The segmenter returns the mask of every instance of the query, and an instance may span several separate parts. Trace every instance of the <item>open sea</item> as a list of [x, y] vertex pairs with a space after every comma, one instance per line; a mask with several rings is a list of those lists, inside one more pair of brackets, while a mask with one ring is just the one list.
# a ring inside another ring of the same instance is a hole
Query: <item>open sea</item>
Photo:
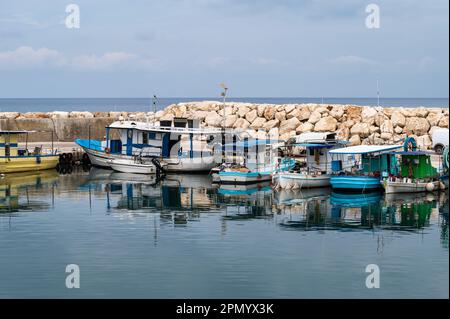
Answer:
[[[85, 298], [371, 298], [449, 298], [449, 254], [448, 193], [387, 195], [376, 193], [352, 195], [335, 193], [327, 188], [299, 191], [275, 191], [265, 183], [251, 188], [214, 186], [209, 175], [169, 175], [162, 181], [155, 181], [153, 176], [132, 175], [94, 168], [76, 169], [58, 173], [52, 170], [33, 173], [9, 174], [0, 178], [0, 298]], [[366, 266], [376, 264], [380, 272], [380, 288], [366, 288]], [[79, 268], [80, 288], [66, 288], [67, 265], [75, 265]]]
[[[6, 112], [10, 111], [21, 112], [39, 112], [64, 111], [153, 111], [154, 109], [151, 98], [0, 98], [0, 112]], [[378, 102], [376, 98], [279, 98], [236, 98], [230, 97], [226, 101], [243, 102], [264, 103], [273, 104], [306, 103], [350, 104], [376, 106]], [[449, 108], [449, 98], [380, 98], [380, 106], [391, 107], [440, 107]], [[220, 101], [220, 98], [197, 97], [199, 98], [159, 98], [157, 104], [157, 110], [162, 109], [171, 104], [183, 102], [195, 101], [212, 100]]]

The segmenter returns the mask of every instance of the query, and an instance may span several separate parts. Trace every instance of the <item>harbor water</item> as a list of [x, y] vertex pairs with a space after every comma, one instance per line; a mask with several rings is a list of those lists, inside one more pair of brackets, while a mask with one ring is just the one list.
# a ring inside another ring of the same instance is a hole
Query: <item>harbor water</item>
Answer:
[[[60, 174], [55, 171], [6, 175], [0, 178], [0, 298], [43, 298], [50, 297], [73, 298], [381, 298], [449, 298], [448, 193], [385, 195], [380, 193], [360, 194], [339, 194], [327, 188], [305, 190], [274, 191], [268, 183], [250, 187], [219, 187], [212, 184], [209, 175], [168, 175], [162, 182], [148, 176], [132, 175], [94, 168], [78, 169]], [[66, 266], [76, 264], [80, 271], [80, 289], [66, 288]], [[380, 271], [380, 287], [369, 289], [366, 285], [366, 266], [376, 264]]]

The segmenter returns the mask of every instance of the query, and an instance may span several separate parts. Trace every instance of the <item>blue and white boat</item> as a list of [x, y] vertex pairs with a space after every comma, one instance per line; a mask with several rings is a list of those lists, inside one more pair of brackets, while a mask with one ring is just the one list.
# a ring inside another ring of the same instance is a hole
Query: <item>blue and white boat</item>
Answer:
[[[179, 172], [208, 171], [217, 165], [214, 156], [213, 149], [208, 144], [208, 138], [221, 133], [221, 129], [201, 129], [198, 121], [181, 118], [176, 118], [172, 121], [162, 121], [154, 123], [126, 120], [117, 121], [106, 127], [106, 139], [102, 141], [89, 139], [85, 140], [78, 139], [74, 141], [87, 153], [92, 164], [99, 167], [112, 168], [112, 164], [127, 161], [133, 164], [137, 158], [144, 158], [157, 159], [167, 172]], [[157, 161], [151, 161], [157, 166]]]
[[[391, 153], [396, 150], [401, 149], [404, 145], [359, 145], [331, 150], [330, 153], [332, 157], [332, 175], [330, 179], [330, 184], [334, 190], [349, 191], [356, 191], [360, 192], [378, 190], [382, 188], [380, 181], [383, 175], [386, 176], [390, 174], [394, 174], [398, 166], [396, 155]], [[349, 161], [352, 165], [346, 167], [342, 164]]]
[[331, 156], [329, 151], [333, 149], [344, 147], [347, 142], [336, 139], [336, 133], [326, 132], [312, 132], [301, 134], [295, 138], [295, 144], [290, 144], [290, 147], [298, 147], [306, 150], [306, 161], [304, 165], [294, 170], [276, 172], [273, 177], [274, 189], [298, 189], [322, 187], [326, 187], [330, 185], [331, 167]]
[[239, 155], [233, 157], [240, 160], [233, 163], [228, 163], [224, 164], [218, 174], [218, 179], [221, 184], [248, 184], [259, 183], [272, 180], [272, 175], [277, 172], [291, 170], [295, 165], [295, 159], [283, 158], [279, 159], [275, 154], [282, 143], [271, 143], [265, 140], [257, 140], [246, 140], [237, 142], [225, 149], [234, 149], [233, 153], [241, 151]]

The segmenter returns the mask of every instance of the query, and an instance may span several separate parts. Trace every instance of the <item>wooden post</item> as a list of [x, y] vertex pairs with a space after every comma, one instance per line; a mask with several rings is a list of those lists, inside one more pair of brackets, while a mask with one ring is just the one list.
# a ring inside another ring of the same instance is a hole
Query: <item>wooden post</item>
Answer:
[[26, 134], [25, 149], [26, 154], [28, 157], [28, 131]]

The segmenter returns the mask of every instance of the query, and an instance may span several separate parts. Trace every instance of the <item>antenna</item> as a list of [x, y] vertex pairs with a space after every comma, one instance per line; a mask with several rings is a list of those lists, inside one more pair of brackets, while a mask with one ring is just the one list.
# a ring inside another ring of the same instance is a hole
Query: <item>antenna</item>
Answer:
[[228, 89], [228, 87], [223, 83], [221, 83], [220, 86], [223, 89], [223, 93], [222, 91], [221, 95], [223, 98], [223, 103], [225, 107], [225, 105], [226, 96]]
[[377, 105], [379, 108], [380, 104], [380, 94], [379, 85], [379, 81], [377, 78]]
[[157, 105], [157, 100], [158, 100], [156, 95], [153, 95], [153, 100], [152, 104], [153, 104], [154, 113], [156, 113]]
[[225, 113], [226, 101], [226, 97], [228, 89], [228, 87], [223, 83], [221, 83], [220, 86], [223, 90], [221, 94], [221, 95], [223, 98], [223, 119], [222, 138], [222, 164], [225, 163], [225, 124], [226, 118]]

